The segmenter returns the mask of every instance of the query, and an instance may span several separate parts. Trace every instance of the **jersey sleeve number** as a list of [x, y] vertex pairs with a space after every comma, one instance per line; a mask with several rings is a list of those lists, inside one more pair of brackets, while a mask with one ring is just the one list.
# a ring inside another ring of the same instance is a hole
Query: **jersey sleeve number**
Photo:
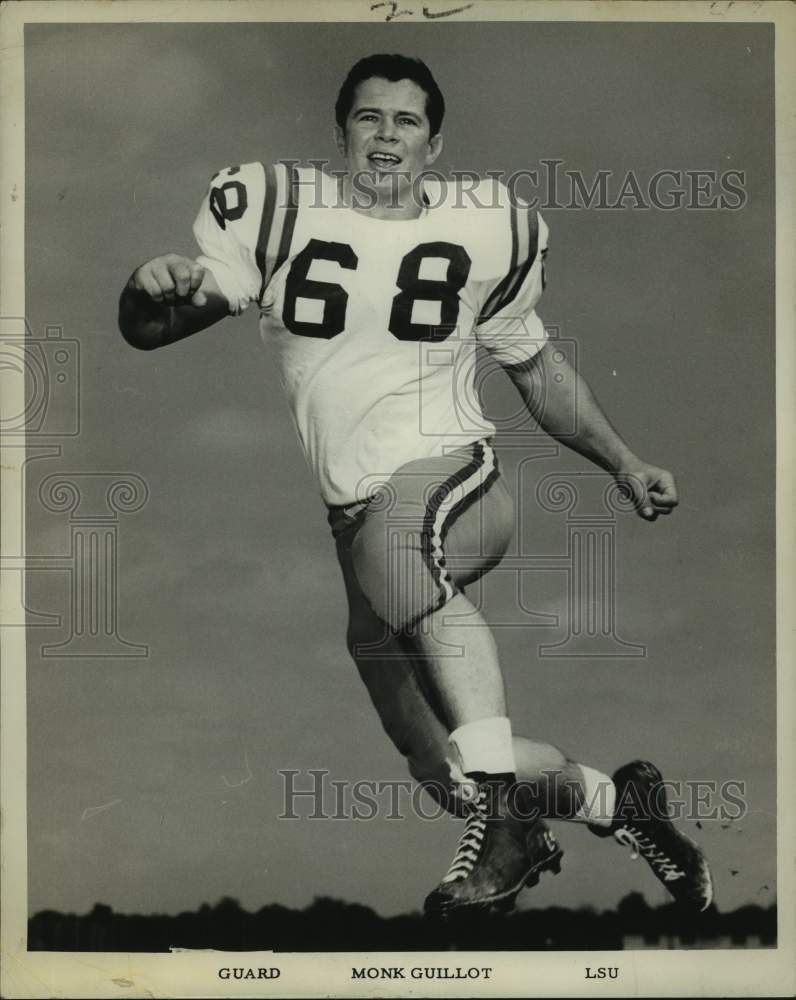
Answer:
[[211, 212], [222, 230], [226, 229], [226, 222], [239, 220], [244, 214], [247, 208], [247, 193], [244, 184], [238, 181], [228, 181], [221, 186], [211, 188], [209, 199], [209, 207]]
[[[459, 292], [466, 282], [472, 261], [463, 247], [444, 241], [421, 244], [405, 255], [401, 262], [396, 280], [399, 293], [394, 296], [388, 327], [394, 338], [403, 341], [438, 341], [446, 339], [456, 326], [459, 310]], [[344, 331], [348, 294], [339, 284], [308, 279], [308, 273], [313, 260], [330, 260], [349, 270], [356, 270], [358, 259], [350, 245], [311, 239], [307, 246], [293, 261], [286, 281], [283, 311], [283, 321], [288, 330], [297, 335], [329, 339]], [[298, 297], [324, 301], [322, 320], [318, 322], [296, 320], [296, 301]], [[439, 322], [433, 324], [411, 322], [415, 301], [439, 302]], [[445, 279], [420, 278], [422, 262], [430, 257], [448, 261]]]

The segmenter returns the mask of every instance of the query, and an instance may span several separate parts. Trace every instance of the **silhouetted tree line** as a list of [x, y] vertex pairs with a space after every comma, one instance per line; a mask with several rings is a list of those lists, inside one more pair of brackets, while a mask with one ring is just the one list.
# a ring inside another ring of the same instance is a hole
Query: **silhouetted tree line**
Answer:
[[651, 908], [638, 892], [627, 895], [614, 910], [597, 912], [589, 908], [570, 909], [562, 907], [520, 910], [507, 915], [478, 913], [443, 922], [427, 919], [417, 913], [385, 918], [365, 906], [321, 896], [302, 911], [272, 904], [250, 914], [233, 898], [224, 898], [214, 906], [203, 904], [198, 911], [169, 915], [132, 915], [115, 913], [109, 906], [97, 903], [87, 915], [63, 914], [45, 909], [29, 920], [28, 950], [77, 951], [163, 952], [173, 948], [230, 950], [321, 951], [466, 950], [618, 950], [628, 947], [692, 947], [775, 946], [777, 930], [776, 906], [749, 905], [725, 914], [713, 907], [699, 916], [685, 913], [674, 903]]

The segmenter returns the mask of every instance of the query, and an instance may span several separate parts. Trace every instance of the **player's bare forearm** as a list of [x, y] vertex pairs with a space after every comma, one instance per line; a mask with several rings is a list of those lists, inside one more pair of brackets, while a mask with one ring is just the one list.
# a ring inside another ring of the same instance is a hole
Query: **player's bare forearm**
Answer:
[[[547, 344], [537, 355], [524, 365], [506, 369], [532, 415], [542, 429], [554, 438], [609, 472], [628, 489], [635, 499], [640, 516], [652, 521], [660, 514], [669, 514], [679, 501], [673, 475], [669, 471], [646, 463], [631, 450], [607, 418], [586, 381], [566, 360], [552, 362], [551, 356], [556, 345]], [[571, 425], [573, 412], [576, 416], [575, 428]]]
[[120, 331], [128, 343], [139, 349], [150, 350], [176, 342], [202, 330], [228, 315], [228, 304], [211, 273], [192, 260], [175, 254], [169, 254], [151, 260], [134, 271], [123, 290], [120, 298], [118, 320]]
[[[565, 360], [551, 363], [551, 354], [555, 347], [549, 343], [534, 358], [524, 365], [506, 369], [538, 425], [554, 438], [608, 471], [616, 472], [637, 460], [605, 415], [585, 379]], [[577, 418], [575, 428], [571, 419], [574, 412]]]

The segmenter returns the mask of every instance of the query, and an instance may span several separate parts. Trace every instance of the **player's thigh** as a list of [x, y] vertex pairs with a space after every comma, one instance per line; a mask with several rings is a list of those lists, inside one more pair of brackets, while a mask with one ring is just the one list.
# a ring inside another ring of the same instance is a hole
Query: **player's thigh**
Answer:
[[496, 565], [508, 547], [514, 528], [512, 499], [500, 475], [497, 458], [488, 441], [478, 441], [443, 455], [414, 461], [396, 470], [369, 506], [352, 548], [355, 571], [362, 587], [379, 615], [397, 626], [444, 604], [456, 588], [465, 586]]
[[497, 566], [509, 547], [515, 529], [514, 506], [511, 495], [502, 478], [498, 478], [476, 502], [465, 507], [458, 516], [448, 525], [443, 542], [444, 555], [446, 566], [456, 587], [463, 589]]

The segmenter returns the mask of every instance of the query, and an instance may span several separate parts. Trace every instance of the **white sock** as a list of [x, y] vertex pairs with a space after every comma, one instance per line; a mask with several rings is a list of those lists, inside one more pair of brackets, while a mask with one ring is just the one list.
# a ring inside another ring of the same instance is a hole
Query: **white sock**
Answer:
[[603, 826], [609, 826], [614, 820], [616, 800], [616, 788], [612, 780], [608, 775], [583, 765], [579, 765], [583, 777], [584, 795], [583, 805], [578, 809], [575, 818], [593, 824]]
[[461, 764], [461, 768], [464, 773], [482, 772], [490, 774], [516, 773], [516, 763], [514, 755], [510, 720], [506, 717], [488, 717], [464, 724], [450, 733], [449, 742], [456, 748]]

